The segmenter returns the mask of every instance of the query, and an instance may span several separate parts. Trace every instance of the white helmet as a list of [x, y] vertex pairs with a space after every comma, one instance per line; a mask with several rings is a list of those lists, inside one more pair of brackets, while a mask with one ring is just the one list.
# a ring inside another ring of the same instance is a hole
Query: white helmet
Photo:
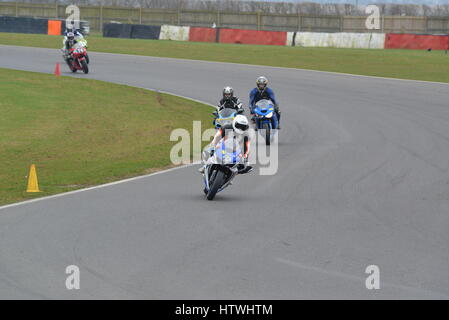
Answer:
[[247, 118], [243, 115], [236, 115], [232, 123], [233, 128], [236, 133], [238, 134], [242, 134], [249, 129], [249, 123]]

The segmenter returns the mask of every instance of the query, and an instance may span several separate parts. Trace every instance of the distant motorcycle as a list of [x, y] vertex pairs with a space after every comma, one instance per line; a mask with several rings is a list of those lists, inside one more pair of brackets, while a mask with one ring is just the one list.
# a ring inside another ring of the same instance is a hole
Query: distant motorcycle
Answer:
[[[244, 161], [241, 148], [234, 138], [229, 138], [227, 139], [222, 139], [218, 144], [213, 153], [204, 164], [204, 171], [203, 175], [204, 191], [208, 200], [213, 200], [216, 194], [230, 185], [232, 181], [239, 172], [239, 165], [243, 165]], [[204, 153], [203, 158], [204, 160]]]
[[264, 133], [265, 137], [266, 145], [270, 145], [275, 133], [274, 129], [278, 129], [277, 124], [278, 123], [276, 114], [274, 109], [274, 105], [272, 101], [263, 99], [259, 101], [255, 104], [254, 110], [256, 127], [258, 129], [263, 129], [262, 133]]
[[73, 73], [77, 72], [78, 70], [82, 70], [86, 75], [89, 71], [88, 64], [88, 59], [87, 50], [83, 43], [81, 41], [80, 43], [76, 43], [73, 48], [70, 49], [70, 56], [66, 61], [70, 69]]

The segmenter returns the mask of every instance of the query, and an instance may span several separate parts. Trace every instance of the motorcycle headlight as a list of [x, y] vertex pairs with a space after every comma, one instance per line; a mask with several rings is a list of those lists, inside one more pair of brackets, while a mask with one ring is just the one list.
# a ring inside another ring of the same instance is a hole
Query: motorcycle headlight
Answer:
[[273, 112], [271, 112], [265, 115], [266, 118], [271, 118], [273, 116]]

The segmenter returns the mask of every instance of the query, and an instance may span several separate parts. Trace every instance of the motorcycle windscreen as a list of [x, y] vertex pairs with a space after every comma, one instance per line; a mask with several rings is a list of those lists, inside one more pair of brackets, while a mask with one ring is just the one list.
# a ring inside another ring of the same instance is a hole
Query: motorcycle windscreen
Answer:
[[236, 164], [241, 162], [242, 158], [242, 153], [241, 148], [239, 144], [236, 139], [230, 138], [222, 139], [218, 145], [215, 152], [217, 160], [217, 163], [226, 164]]
[[84, 42], [78, 42], [74, 44], [73, 48], [76, 49], [83, 49], [85, 46]]
[[235, 116], [235, 111], [234, 109], [226, 108], [222, 110], [218, 113], [218, 115], [217, 122], [223, 127], [227, 125], [233, 124], [232, 123], [232, 122]]
[[274, 106], [271, 100], [267, 100], [263, 99], [263, 100], [258, 101], [255, 106], [256, 106], [255, 111], [258, 114], [262, 116], [265, 116], [273, 112], [274, 110]]

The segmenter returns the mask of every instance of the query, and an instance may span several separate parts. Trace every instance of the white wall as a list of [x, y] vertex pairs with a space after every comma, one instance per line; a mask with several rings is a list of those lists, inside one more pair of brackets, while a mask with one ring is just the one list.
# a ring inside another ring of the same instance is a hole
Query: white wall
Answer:
[[[295, 46], [310, 47], [323, 47], [346, 48], [360, 48], [383, 49], [385, 40], [385, 33], [327, 33], [305, 32], [296, 32]], [[288, 32], [287, 37], [287, 45], [292, 46], [294, 32]]]
[[161, 28], [160, 37], [159, 35], [159, 40], [168, 40], [185, 41], [189, 41], [189, 33], [190, 27], [171, 26], [169, 25], [162, 25]]

